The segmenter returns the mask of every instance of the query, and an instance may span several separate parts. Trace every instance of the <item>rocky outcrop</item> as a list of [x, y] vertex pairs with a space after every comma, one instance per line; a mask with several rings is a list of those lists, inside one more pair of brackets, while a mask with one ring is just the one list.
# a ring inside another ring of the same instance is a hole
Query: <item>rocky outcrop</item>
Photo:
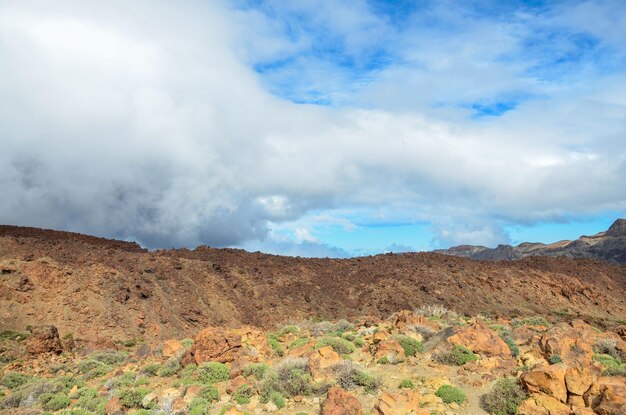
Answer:
[[375, 406], [375, 409], [379, 415], [405, 415], [411, 413], [419, 414], [423, 413], [428, 414], [431, 412], [422, 410], [419, 405], [420, 401], [420, 394], [416, 391], [408, 389], [404, 389], [397, 392], [383, 392]]
[[35, 355], [46, 353], [51, 353], [60, 354], [63, 350], [62, 342], [61, 342], [57, 328], [52, 325], [45, 325], [43, 326], [36, 326], [31, 329], [31, 334], [28, 340], [28, 345], [27, 345], [29, 353]]
[[320, 381], [329, 378], [331, 374], [330, 369], [342, 361], [341, 355], [333, 350], [330, 346], [326, 346], [319, 349], [315, 350], [308, 354], [308, 360], [309, 370], [313, 379], [316, 381]]
[[511, 357], [511, 352], [506, 343], [492, 330], [483, 323], [480, 322], [459, 331], [448, 338], [448, 343], [455, 345], [461, 345], [466, 347], [476, 353], [486, 356]]
[[321, 415], [363, 415], [363, 410], [359, 400], [348, 392], [338, 387], [331, 387], [328, 392], [327, 398], [322, 407]]

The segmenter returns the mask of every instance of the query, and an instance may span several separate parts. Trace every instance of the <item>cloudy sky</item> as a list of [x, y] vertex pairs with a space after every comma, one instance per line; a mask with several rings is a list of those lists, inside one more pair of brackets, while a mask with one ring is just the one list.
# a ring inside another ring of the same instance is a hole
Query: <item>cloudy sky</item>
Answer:
[[564, 1], [430, 0], [170, 1], [55, 1], [1, 0], [0, 15], [0, 223], [53, 228], [137, 241], [148, 248], [230, 246], [292, 255], [347, 256], [392, 251], [425, 250], [465, 243], [494, 245], [528, 240], [548, 242], [598, 232], [626, 211], [626, 2], [622, 0]]

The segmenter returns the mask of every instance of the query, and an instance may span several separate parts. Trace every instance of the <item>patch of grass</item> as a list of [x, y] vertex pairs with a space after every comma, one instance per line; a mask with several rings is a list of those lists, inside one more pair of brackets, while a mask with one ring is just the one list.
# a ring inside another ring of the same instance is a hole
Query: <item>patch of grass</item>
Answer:
[[329, 346], [336, 352], [342, 354], [349, 354], [355, 351], [355, 345], [351, 342], [342, 338], [336, 337], [324, 337], [316, 342], [315, 347], [317, 349], [324, 347]]
[[157, 363], [153, 363], [142, 367], [140, 370], [141, 373], [148, 376], [156, 376], [158, 372], [161, 367], [161, 365]]
[[478, 359], [476, 355], [469, 349], [463, 346], [459, 345], [455, 345], [451, 350], [442, 352], [437, 355], [437, 360], [445, 364], [457, 366], [462, 366], [467, 363]]
[[251, 398], [253, 394], [253, 390], [250, 385], [243, 385], [238, 388], [237, 389], [233, 395], [233, 399], [239, 404], [241, 405], [249, 403]]
[[388, 357], [386, 356], [384, 356], [380, 358], [376, 361], [376, 363], [381, 364], [390, 364], [390, 361]]
[[481, 405], [489, 414], [496, 415], [517, 415], [520, 403], [527, 398], [527, 394], [521, 387], [515, 378], [505, 378], [497, 381], [491, 392], [481, 397]]
[[120, 400], [121, 404], [128, 408], [137, 408], [142, 406], [142, 401], [145, 396], [149, 393], [149, 390], [145, 388], [126, 388], [121, 390], [120, 390], [118, 395]]
[[277, 355], [281, 357], [284, 356], [285, 353], [279, 341], [274, 338], [268, 338], [268, 343], [273, 352]]
[[188, 406], [189, 410], [189, 415], [204, 415], [208, 414], [209, 406], [209, 401], [206, 399], [201, 397], [197, 397], [192, 399]]
[[551, 365], [558, 364], [563, 362], [561, 357], [559, 356], [561, 355], [551, 355], [550, 357], [549, 355], [548, 361]]
[[405, 335], [399, 335], [394, 337], [394, 338], [402, 347], [406, 356], [415, 356], [418, 352], [421, 353], [424, 351], [422, 343], [417, 340]]
[[300, 338], [295, 340], [289, 344], [288, 348], [291, 349], [297, 348], [302, 346], [310, 342], [312, 340], [309, 338]]
[[277, 391], [274, 391], [270, 393], [270, 401], [271, 401], [275, 404], [278, 409], [280, 409], [284, 408], [285, 404], [285, 399], [281, 393]]
[[246, 366], [243, 371], [243, 376], [247, 378], [247, 377], [254, 376], [258, 380], [262, 380], [263, 378], [270, 368], [267, 364], [261, 363], [254, 363]]
[[201, 364], [197, 370], [197, 374], [198, 378], [202, 383], [207, 384], [212, 384], [228, 380], [230, 376], [229, 375], [229, 370], [225, 364], [217, 362], [206, 362]]
[[442, 385], [435, 393], [435, 395], [441, 398], [445, 404], [453, 403], [462, 404], [466, 400], [466, 396], [464, 392], [460, 388], [449, 385]]
[[9, 389], [14, 389], [27, 383], [32, 379], [30, 376], [15, 372], [7, 372], [0, 380], [0, 385], [7, 387]]
[[218, 401], [219, 399], [219, 394], [218, 389], [211, 385], [207, 385], [202, 388], [197, 396], [203, 398], [210, 402]]
[[408, 379], [405, 379], [400, 382], [399, 387], [401, 389], [405, 388], [406, 389], [415, 389], [416, 385], [415, 384], [412, 380]]
[[0, 332], [0, 341], [6, 340], [15, 341], [22, 341], [28, 338], [30, 334], [26, 333], [23, 333], [11, 330], [4, 330]]
[[41, 405], [44, 410], [51, 411], [57, 411], [65, 408], [69, 406], [71, 402], [67, 394], [63, 393], [45, 393], [40, 395], [38, 401]]

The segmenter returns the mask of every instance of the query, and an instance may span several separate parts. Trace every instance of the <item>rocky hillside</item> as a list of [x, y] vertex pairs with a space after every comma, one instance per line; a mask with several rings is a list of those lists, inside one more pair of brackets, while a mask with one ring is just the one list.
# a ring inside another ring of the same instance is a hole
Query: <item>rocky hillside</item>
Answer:
[[585, 259], [530, 257], [514, 262], [485, 262], [433, 253], [382, 255], [342, 260], [292, 258], [228, 249], [197, 248], [149, 252], [132, 243], [108, 240], [70, 233], [2, 225], [0, 234], [0, 329], [22, 330], [28, 325], [53, 324], [63, 333], [80, 333], [91, 338], [143, 338], [149, 340], [191, 336], [207, 325], [235, 326], [244, 323], [266, 328], [289, 320], [350, 318], [362, 315], [385, 316], [400, 309], [412, 309], [425, 305], [440, 304], [466, 315], [482, 313], [512, 317], [523, 315], [559, 316], [567, 319], [581, 318], [608, 326], [626, 318], [626, 267]]
[[500, 245], [495, 248], [488, 248], [483, 246], [463, 245], [444, 250], [438, 250], [434, 252], [475, 259], [496, 261], [503, 260], [514, 260], [532, 256], [562, 256], [576, 258], [587, 258], [607, 261], [613, 263], [626, 265], [626, 219], [617, 219], [608, 230], [592, 236], [583, 236], [573, 241], [566, 240], [548, 244], [526, 242], [516, 246]]

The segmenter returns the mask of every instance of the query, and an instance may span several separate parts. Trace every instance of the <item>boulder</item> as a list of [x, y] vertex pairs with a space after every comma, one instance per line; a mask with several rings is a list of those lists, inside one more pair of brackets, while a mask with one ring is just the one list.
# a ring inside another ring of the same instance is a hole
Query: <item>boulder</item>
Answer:
[[378, 343], [376, 347], [376, 351], [374, 355], [374, 360], [378, 361], [381, 359], [386, 359], [390, 363], [395, 364], [405, 360], [406, 356], [405, 355], [404, 350], [398, 341], [394, 340], [385, 340]]
[[105, 408], [105, 412], [107, 415], [111, 415], [115, 414], [120, 413], [123, 411], [123, 406], [120, 401], [119, 397], [115, 396], [112, 398], [106, 403]]
[[584, 396], [585, 403], [594, 410], [598, 414], [603, 415], [626, 414], [626, 380], [622, 377], [601, 377], [591, 386]]
[[232, 395], [236, 392], [239, 387], [249, 384], [247, 380], [242, 376], [238, 376], [231, 380], [230, 384], [226, 387], [226, 392]]
[[483, 323], [479, 322], [457, 332], [446, 340], [451, 344], [464, 346], [476, 353], [486, 356], [511, 356], [511, 351], [503, 340], [492, 330]]
[[375, 408], [379, 415], [405, 415], [412, 412], [418, 412], [420, 409], [419, 405], [420, 401], [420, 394], [416, 391], [408, 389], [403, 389], [397, 392], [383, 392], [375, 406]]
[[330, 368], [331, 368], [342, 361], [341, 355], [333, 350], [331, 346], [326, 346], [311, 352], [308, 356], [308, 361], [309, 369], [314, 380], [319, 381], [327, 379], [330, 377]]
[[183, 364], [187, 364], [193, 362], [199, 365], [205, 362], [214, 361], [224, 363], [231, 362], [237, 359], [242, 351], [242, 340], [240, 335], [232, 330], [221, 327], [208, 327], [198, 333], [194, 341], [193, 345], [188, 351], [183, 360]]
[[268, 339], [264, 331], [252, 326], [243, 326], [232, 330], [233, 334], [240, 336], [242, 346], [247, 357], [250, 361], [259, 362], [270, 356], [272, 353], [268, 343]]
[[543, 394], [555, 398], [564, 404], [567, 400], [567, 390], [565, 380], [566, 366], [559, 364], [557, 365], [545, 366], [539, 367], [524, 373], [521, 377], [522, 383], [530, 393], [537, 394]]
[[145, 395], [142, 401], [142, 404], [143, 408], [148, 408], [148, 409], [154, 406], [158, 401], [158, 396], [156, 393], [152, 392]]
[[534, 395], [522, 402], [518, 410], [518, 415], [570, 415], [570, 410], [569, 406], [552, 397], [547, 395], [540, 394], [538, 395]]
[[363, 409], [358, 399], [343, 389], [336, 387], [331, 387], [328, 392], [327, 398], [322, 407], [321, 415], [363, 415]]
[[583, 368], [591, 365], [594, 353], [592, 346], [585, 340], [579, 337], [573, 337], [573, 334], [566, 334], [549, 332], [542, 336], [540, 343], [541, 348], [544, 352], [546, 359], [550, 358], [550, 356], [556, 355], [560, 356], [563, 362], [569, 366]]
[[175, 355], [180, 351], [184, 349], [184, 347], [180, 341], [175, 339], [171, 339], [163, 342], [162, 353], [163, 357], [171, 357]]
[[60, 354], [63, 350], [62, 345], [57, 328], [52, 325], [43, 325], [41, 326], [36, 326], [31, 329], [31, 334], [28, 340], [27, 346], [29, 354], [36, 355], [46, 353], [51, 353]]
[[565, 380], [568, 391], [573, 394], [581, 396], [589, 389], [592, 384], [596, 381], [601, 369], [594, 365], [592, 365], [585, 367], [569, 367], [566, 369]]

